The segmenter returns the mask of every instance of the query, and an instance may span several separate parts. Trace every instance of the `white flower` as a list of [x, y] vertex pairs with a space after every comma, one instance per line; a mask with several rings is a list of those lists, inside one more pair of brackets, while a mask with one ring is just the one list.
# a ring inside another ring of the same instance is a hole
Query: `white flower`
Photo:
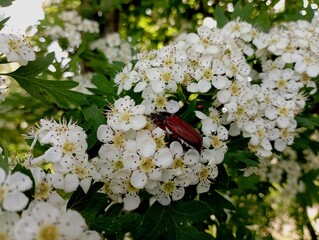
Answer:
[[22, 214], [21, 220], [17, 222], [15, 232], [15, 236], [17, 240], [47, 239], [49, 235], [51, 240], [56, 239], [64, 239], [75, 240], [79, 239], [84, 232], [87, 228], [87, 226], [84, 219], [77, 211], [73, 210], [62, 211], [48, 203], [40, 202], [34, 202], [28, 211]]
[[142, 103], [140, 104], [145, 105], [145, 114], [150, 114], [154, 112], [161, 112], [176, 113], [180, 108], [180, 106], [178, 102], [174, 100], [168, 100], [168, 96], [165, 95], [164, 92], [159, 93], [155, 93], [150, 87], [148, 87], [143, 90], [142, 96], [144, 99]]
[[132, 84], [136, 81], [137, 72], [134, 70], [132, 70], [132, 63], [128, 63], [121, 72], [116, 75], [114, 79], [114, 83], [118, 85], [118, 92], [116, 93], [120, 94], [123, 90], [128, 90], [132, 88]]
[[16, 35], [12, 34], [7, 35], [5, 34], [1, 34], [0, 32], [0, 52], [6, 55], [8, 61], [11, 62], [17, 62], [21, 64], [22, 65], [27, 65], [28, 61], [32, 61], [35, 60], [35, 53], [33, 49], [31, 48], [26, 40]]
[[155, 93], [159, 93], [163, 91], [176, 92], [177, 90], [177, 83], [181, 83], [183, 80], [184, 76], [183, 71], [181, 66], [177, 64], [174, 64], [172, 68], [167, 67], [151, 68], [146, 71], [146, 74], [149, 80], [150, 80], [150, 84]]
[[136, 130], [142, 129], [146, 125], [147, 121], [145, 116], [143, 115], [145, 111], [145, 106], [143, 105], [135, 105], [135, 101], [128, 96], [123, 97], [125, 98], [121, 98], [115, 101], [113, 109], [108, 113], [107, 117], [108, 121], [108, 125], [112, 127], [113, 129], [118, 130], [127, 131], [131, 129]]
[[7, 174], [4, 169], [0, 168], [0, 203], [3, 209], [9, 211], [20, 211], [24, 209], [27, 205], [29, 201], [27, 197], [23, 192], [28, 190], [32, 188], [32, 182], [30, 178], [26, 175], [20, 172], [15, 172], [11, 174]]
[[147, 191], [155, 196], [156, 200], [161, 204], [165, 206], [170, 204], [171, 201], [177, 201], [184, 197], [185, 192], [185, 188], [179, 185], [177, 182], [176, 177], [174, 180], [174, 176], [170, 170], [165, 170], [163, 174], [163, 176], [162, 181], [160, 181], [154, 182], [155, 186], [151, 188], [146, 188]]
[[306, 73], [311, 77], [317, 77], [319, 73], [319, 59], [317, 55], [312, 53], [309, 51], [300, 51], [301, 55], [301, 58], [297, 60], [294, 69], [299, 73]]
[[140, 202], [140, 198], [138, 194], [139, 190], [139, 189], [135, 188], [131, 183], [131, 171], [128, 169], [119, 169], [114, 175], [110, 183], [110, 188], [113, 193], [122, 196], [120, 200], [121, 201], [123, 201], [124, 205], [124, 210], [131, 211], [135, 209], [139, 206]]
[[19, 220], [20, 218], [18, 214], [13, 212], [0, 212], [0, 233], [1, 239], [6, 240], [15, 239], [14, 233], [16, 224]]

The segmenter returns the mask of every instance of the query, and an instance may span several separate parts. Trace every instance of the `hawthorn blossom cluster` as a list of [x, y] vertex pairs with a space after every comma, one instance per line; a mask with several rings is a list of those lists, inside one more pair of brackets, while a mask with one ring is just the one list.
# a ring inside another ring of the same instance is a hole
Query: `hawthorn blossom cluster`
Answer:
[[[32, 146], [38, 142], [42, 145], [46, 145], [50, 146], [44, 153], [43, 155], [30, 159], [30, 166], [32, 167], [39, 163], [51, 163], [54, 174], [46, 174], [42, 171], [34, 169], [34, 172], [37, 173], [37, 182], [41, 189], [44, 181], [48, 186], [45, 187], [53, 191], [56, 189], [61, 189], [67, 192], [72, 192], [76, 190], [78, 186], [81, 186], [84, 191], [87, 192], [90, 186], [92, 178], [94, 174], [94, 169], [91, 162], [89, 161], [87, 152], [87, 144], [86, 140], [87, 136], [85, 132], [82, 128], [71, 121], [67, 123], [64, 119], [59, 123], [53, 120], [42, 119], [38, 127], [29, 133], [29, 137], [34, 139]], [[47, 199], [50, 195], [52, 191], [47, 191], [45, 195], [40, 197]], [[38, 195], [43, 195], [42, 193]]]
[[180, 36], [172, 43], [160, 49], [135, 55], [136, 64], [130, 63], [116, 76], [114, 82], [118, 85], [119, 93], [130, 90], [141, 94], [148, 113], [162, 111], [173, 113], [177, 112], [180, 107], [174, 98], [182, 91], [184, 95], [192, 97], [192, 94], [197, 94], [196, 101], [207, 95], [211, 96], [211, 107], [200, 111], [196, 111], [196, 115], [201, 121], [204, 144], [205, 148], [214, 150], [221, 160], [227, 149], [227, 142], [232, 137], [240, 135], [249, 139], [248, 148], [259, 157], [271, 157], [273, 149], [281, 151], [293, 143], [295, 131], [297, 124], [294, 118], [303, 109], [308, 95], [316, 92], [316, 85], [314, 79], [319, 73], [318, 50], [314, 42], [318, 37], [318, 20], [314, 18], [313, 22], [299, 21], [275, 26], [269, 33], [260, 32], [250, 24], [239, 20], [229, 22], [222, 28], [217, 28], [215, 20], [205, 19], [204, 24], [197, 29], [197, 33], [191, 33]]
[[97, 39], [91, 43], [90, 48], [92, 50], [96, 49], [102, 52], [106, 58], [107, 58], [109, 63], [111, 63], [115, 61], [119, 61], [125, 63], [129, 63], [132, 59], [131, 45], [127, 42], [121, 39], [119, 33], [115, 32], [111, 33], [108, 33], [105, 37]]
[[44, 32], [45, 36], [49, 36], [54, 42], [61, 38], [68, 40], [68, 48], [67, 50], [71, 52], [75, 49], [79, 47], [82, 42], [82, 33], [99, 33], [99, 26], [97, 22], [93, 20], [83, 18], [79, 15], [77, 11], [72, 10], [68, 11], [64, 11], [59, 15], [59, 19], [55, 21], [62, 21], [63, 25], [54, 24], [46, 26]]
[[[0, 168], [0, 236], [4, 239], [22, 240], [43, 239], [66, 239], [83, 240], [87, 239], [100, 240], [104, 238], [97, 232], [89, 230], [88, 226], [79, 212], [65, 208], [68, 200], [60, 194], [74, 192], [80, 185], [85, 192], [87, 192], [91, 184], [92, 167], [88, 161], [86, 135], [82, 128], [71, 121], [67, 122], [64, 120], [59, 123], [53, 120], [41, 119], [39, 126], [29, 133], [29, 138], [34, 138], [31, 148], [37, 143], [50, 146], [44, 154], [35, 158], [29, 156], [23, 163], [29, 173], [23, 173], [16, 169], [10, 170], [10, 163], [8, 169]], [[9, 160], [4, 158], [2, 149], [0, 147], [0, 158], [2, 162]], [[49, 163], [51, 167], [45, 168], [44, 165], [48, 166]]]
[[172, 201], [176, 201], [183, 198], [187, 187], [191, 185], [196, 185], [197, 193], [207, 192], [210, 187], [211, 181], [217, 177], [218, 173], [217, 165], [221, 160], [214, 157], [214, 152], [208, 149], [204, 150], [200, 153], [192, 147], [186, 148], [178, 141], [166, 142], [166, 131], [162, 129], [155, 124], [150, 116], [145, 114], [146, 107], [142, 104], [136, 105], [134, 100], [128, 96], [126, 96], [115, 101], [114, 105], [107, 115], [107, 125], [101, 125], [98, 130], [97, 135], [98, 139], [103, 143], [99, 151], [99, 158], [96, 159], [94, 164], [100, 174], [100, 181], [104, 182], [104, 186], [100, 191], [107, 194], [115, 202], [124, 202], [124, 210], [133, 210], [137, 208], [141, 201], [139, 194], [144, 190], [153, 196], [152, 201], [156, 200], [163, 205], [167, 205]]
[[86, 240], [84, 239], [100, 240], [101, 238], [100, 234], [94, 231], [89, 230], [84, 218], [75, 210], [67, 210], [58, 208], [46, 202], [38, 201], [33, 201], [26, 210], [23, 211], [21, 215], [13, 211], [8, 211], [0, 212], [0, 236], [4, 239], [22, 240], [45, 239], [49, 239], [56, 240], [54, 239]]

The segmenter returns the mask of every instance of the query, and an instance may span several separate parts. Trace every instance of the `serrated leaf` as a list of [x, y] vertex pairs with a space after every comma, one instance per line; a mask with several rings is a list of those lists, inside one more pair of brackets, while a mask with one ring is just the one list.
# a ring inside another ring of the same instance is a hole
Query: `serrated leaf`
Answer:
[[106, 123], [106, 119], [104, 115], [103, 115], [101, 111], [95, 104], [91, 105], [82, 109], [85, 120], [88, 121], [92, 124], [91, 126], [92, 128], [88, 137], [88, 149], [89, 149], [94, 146], [97, 141], [97, 138], [96, 133], [99, 126]]
[[68, 208], [76, 210], [81, 213], [81, 215], [85, 218], [88, 223], [93, 222], [96, 217], [99, 213], [104, 212], [105, 207], [107, 206], [109, 202], [107, 197], [104, 193], [99, 193], [98, 191], [103, 185], [104, 184], [100, 182], [96, 182], [90, 187], [89, 191], [85, 194], [81, 187], [80, 187], [73, 193], [68, 202], [67, 207]]
[[49, 105], [53, 103], [57, 104], [60, 107], [66, 109], [73, 105], [78, 106], [87, 104], [87, 100], [86, 95], [79, 92], [72, 91], [71, 89], [75, 87], [78, 83], [71, 81], [55, 81], [38, 79], [33, 77], [27, 77], [15, 76], [15, 80], [19, 83], [19, 85], [27, 91], [30, 95], [39, 100], [43, 102], [44, 104]]
[[53, 62], [54, 58], [54, 53], [52, 52], [43, 57], [41, 57], [37, 59], [34, 61], [30, 61], [26, 66], [22, 66], [13, 72], [9, 73], [8, 75], [15, 79], [18, 78], [34, 77], [47, 70], [50, 65]]
[[267, 32], [268, 32], [271, 26], [271, 21], [270, 23], [269, 15], [265, 9], [264, 11], [260, 11], [258, 16], [256, 18], [255, 17], [253, 22], [255, 26], [255, 27], [259, 27], [262, 31]]
[[232, 202], [231, 202], [222, 195], [216, 191], [210, 191], [210, 192], [203, 194], [200, 195], [200, 200], [206, 202], [209, 206], [212, 212], [220, 222], [225, 222], [227, 219], [227, 215], [224, 209], [235, 210], [236, 208]]
[[0, 30], [2, 30], [6, 23], [10, 18], [11, 17], [7, 17], [3, 19], [0, 21]]
[[217, 26], [220, 28], [222, 28], [228, 21], [228, 19], [225, 14], [223, 10], [220, 6], [216, 6], [214, 13], [215, 18], [217, 22]]
[[[159, 237], [163, 235], [166, 236], [165, 239], [201, 239], [206, 239], [209, 235], [202, 233], [198, 232], [198, 230], [191, 225], [198, 222], [203, 222], [210, 217], [211, 213], [211, 209], [207, 203], [200, 201], [191, 200], [189, 201], [182, 201], [174, 202], [168, 206], [162, 206], [157, 202], [152, 205], [150, 209], [148, 209], [143, 218], [139, 227], [137, 234], [137, 239], [159, 239]], [[195, 238], [191, 238], [192, 235]]]
[[253, 3], [247, 3], [249, 4], [245, 4], [245, 6], [241, 8], [241, 10], [238, 16], [239, 16], [241, 20], [248, 21], [249, 21], [249, 20], [251, 17], [253, 10]]
[[111, 99], [116, 98], [117, 94], [117, 89], [112, 81], [108, 80], [104, 75], [100, 74], [95, 74], [93, 78], [92, 77], [92, 82], [97, 88], [97, 89], [99, 92], [107, 97], [107, 99]]
[[144, 240], [151, 239], [156, 239], [167, 229], [168, 225], [173, 223], [168, 208], [161, 205], [157, 202], [155, 202], [146, 212], [142, 220], [137, 233], [137, 239], [146, 239]]
[[172, 214], [172, 215], [176, 221], [176, 222], [183, 223], [194, 223], [202, 221], [210, 217], [211, 211], [207, 203], [200, 201], [191, 200], [189, 201], [179, 201], [173, 204], [172, 205], [170, 209]]

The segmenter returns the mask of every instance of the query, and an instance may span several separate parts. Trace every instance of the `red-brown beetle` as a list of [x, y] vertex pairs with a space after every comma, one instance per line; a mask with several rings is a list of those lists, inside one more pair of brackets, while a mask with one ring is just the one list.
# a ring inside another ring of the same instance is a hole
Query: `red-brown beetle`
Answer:
[[198, 151], [200, 152], [202, 147], [203, 140], [199, 133], [189, 124], [176, 115], [171, 115], [168, 113], [162, 112], [158, 112], [160, 113], [156, 113], [152, 114], [152, 117], [157, 125], [170, 134], [173, 135], [173, 139], [176, 138], [182, 142], [187, 144], [193, 147]]

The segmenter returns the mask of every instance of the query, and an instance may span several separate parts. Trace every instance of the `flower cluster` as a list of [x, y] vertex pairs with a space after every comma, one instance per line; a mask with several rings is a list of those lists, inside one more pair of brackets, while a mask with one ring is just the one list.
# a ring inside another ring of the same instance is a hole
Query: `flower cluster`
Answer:
[[42, 178], [51, 178], [51, 181], [46, 181], [56, 189], [62, 189], [66, 192], [71, 192], [76, 190], [79, 185], [80, 185], [86, 193], [90, 186], [92, 177], [94, 173], [94, 169], [91, 163], [88, 159], [87, 149], [86, 134], [83, 129], [71, 121], [67, 123], [64, 119], [60, 124], [53, 120], [48, 120], [42, 119], [37, 129], [30, 133], [30, 137], [34, 139], [34, 144], [37, 140], [42, 145], [46, 144], [51, 146], [44, 154], [31, 160], [31, 164], [33, 165], [43, 161], [47, 163], [51, 163], [54, 173], [49, 176], [43, 176], [35, 178], [40, 179], [39, 183], [42, 184]]
[[28, 209], [24, 210], [20, 216], [14, 212], [0, 212], [0, 236], [4, 239], [24, 240], [41, 239], [49, 239], [56, 240], [54, 239], [86, 240], [84, 239], [100, 240], [101, 236], [97, 232], [88, 230], [88, 227], [83, 217], [77, 212], [73, 210], [66, 210], [60, 209], [48, 203], [44, 202], [34, 201], [29, 205]]
[[192, 148], [186, 148], [178, 141], [166, 142], [166, 138], [167, 132], [155, 124], [145, 113], [146, 108], [143, 104], [137, 105], [128, 95], [115, 101], [114, 106], [107, 115], [108, 124], [100, 126], [97, 133], [97, 137], [103, 144], [99, 151], [99, 158], [94, 161], [101, 178], [100, 181], [104, 182], [104, 186], [101, 191], [107, 193], [110, 198], [116, 202], [124, 202], [124, 210], [135, 210], [141, 202], [139, 193], [144, 189], [154, 197], [152, 198], [164, 205], [168, 205], [172, 200], [176, 201], [180, 199], [184, 196], [186, 187], [193, 185], [197, 185], [197, 193], [208, 192], [211, 182], [218, 174], [217, 164], [221, 161], [214, 158], [214, 153], [209, 150], [203, 150], [201, 154], [196, 150]]
[[51, 26], [46, 26], [45, 32], [45, 36], [51, 36], [49, 37], [56, 41], [60, 38], [65, 38], [68, 42], [68, 51], [72, 51], [77, 48], [78, 48], [82, 41], [81, 33], [99, 33], [99, 26], [97, 22], [92, 20], [82, 18], [77, 11], [72, 10], [70, 11], [66, 11], [62, 12], [59, 16], [60, 19], [63, 23], [63, 25], [57, 25], [55, 24]]
[[91, 43], [90, 48], [91, 50], [97, 49], [103, 53], [108, 60], [109, 64], [115, 61], [118, 61], [126, 63], [130, 62], [132, 58], [131, 45], [127, 42], [122, 40], [120, 37], [119, 33], [115, 32], [114, 33], [110, 33], [105, 36], [106, 37], [100, 38]]
[[[174, 99], [174, 94], [180, 94], [180, 90], [187, 96], [193, 93], [197, 93], [197, 99], [201, 100], [201, 96], [211, 95], [211, 107], [195, 113], [201, 121], [204, 138], [204, 147], [215, 151], [221, 160], [227, 149], [226, 144], [230, 137], [241, 135], [249, 139], [248, 148], [259, 157], [270, 157], [274, 148], [280, 152], [293, 143], [295, 131], [297, 125], [294, 117], [304, 108], [307, 94], [316, 92], [316, 86], [313, 79], [319, 75], [319, 66], [317, 50], [313, 41], [319, 36], [316, 27], [316, 19], [311, 22], [301, 21], [285, 24], [275, 27], [268, 33], [260, 32], [250, 24], [239, 20], [229, 22], [221, 29], [217, 28], [215, 22], [211, 19], [206, 19], [203, 25], [198, 28], [197, 33], [184, 34], [172, 43], [158, 50], [138, 54], [134, 57], [137, 61], [134, 65], [130, 63], [114, 78], [120, 93], [131, 89], [135, 92], [141, 92], [148, 114], [152, 112], [163, 111], [174, 113], [178, 111], [180, 107]], [[263, 69], [259, 73], [256, 69]]]
[[8, 34], [0, 33], [0, 54], [4, 54], [5, 55], [8, 62], [16, 62], [20, 64], [21, 65], [27, 65], [28, 62], [31, 61], [35, 60], [35, 53], [31, 46], [30, 46], [28, 41], [23, 37], [13, 34]]

